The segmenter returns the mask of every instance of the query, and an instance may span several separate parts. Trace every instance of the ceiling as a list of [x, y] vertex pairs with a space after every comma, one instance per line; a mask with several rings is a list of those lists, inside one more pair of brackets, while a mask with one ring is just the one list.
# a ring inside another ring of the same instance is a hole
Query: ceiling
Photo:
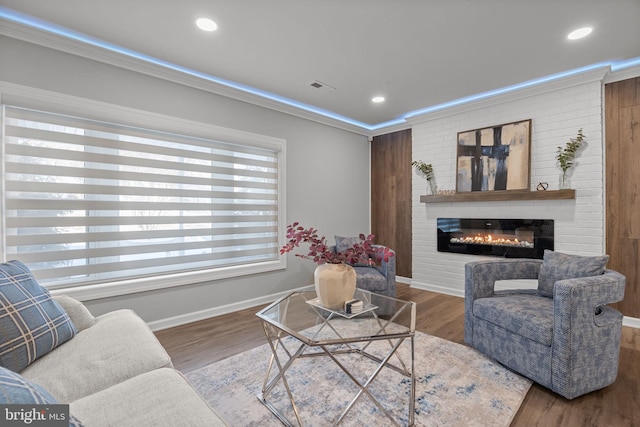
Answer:
[[[117, 46], [248, 88], [291, 103], [367, 127], [390, 122], [412, 112], [603, 62], [616, 66], [637, 65], [640, 53], [640, 0], [296, 0], [0, 0], [0, 5], [50, 22]], [[206, 33], [195, 27], [194, 20], [201, 16], [211, 17], [219, 24], [218, 32]], [[587, 25], [593, 27], [593, 34], [583, 39], [569, 42], [566, 36], [572, 30]], [[373, 104], [370, 99], [376, 95], [385, 96], [385, 103]], [[316, 80], [330, 87], [317, 89], [310, 85]]]

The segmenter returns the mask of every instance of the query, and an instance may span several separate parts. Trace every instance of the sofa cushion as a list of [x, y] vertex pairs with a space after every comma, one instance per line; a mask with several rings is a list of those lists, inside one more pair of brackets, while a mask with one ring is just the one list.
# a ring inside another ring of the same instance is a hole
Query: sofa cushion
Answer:
[[[164, 368], [137, 376], [100, 392], [75, 401], [70, 404], [71, 411], [83, 420], [89, 426], [148, 427], [167, 426], [214, 427], [227, 425], [200, 396], [180, 373], [173, 369]], [[241, 425], [242, 420], [234, 420]]]
[[53, 300], [47, 289], [39, 285], [28, 267], [19, 261], [11, 261], [0, 265], [0, 364], [18, 373], [37, 359], [69, 340], [77, 333], [77, 329], [61, 306]]
[[[37, 405], [58, 404], [57, 400], [41, 386], [30, 381], [18, 374], [4, 367], [0, 367], [0, 404], [18, 404], [22, 405], [35, 404]], [[69, 427], [82, 427], [81, 422], [71, 414], [69, 421]]]
[[609, 255], [597, 256], [582, 256], [565, 254], [548, 250], [544, 250], [543, 262], [540, 268], [538, 280], [538, 293], [543, 296], [552, 297], [555, 282], [560, 280], [592, 276], [603, 274], [605, 270], [606, 264], [609, 259]]
[[551, 346], [553, 337], [553, 300], [546, 297], [526, 293], [487, 298], [479, 298], [473, 302], [473, 315], [513, 333], [546, 346]]
[[87, 395], [104, 389], [135, 376], [161, 367], [172, 366], [169, 356], [146, 323], [131, 310], [117, 310], [97, 317], [93, 326], [79, 332], [73, 339], [49, 354], [37, 360], [23, 371], [22, 375], [44, 387], [61, 402], [68, 403]]

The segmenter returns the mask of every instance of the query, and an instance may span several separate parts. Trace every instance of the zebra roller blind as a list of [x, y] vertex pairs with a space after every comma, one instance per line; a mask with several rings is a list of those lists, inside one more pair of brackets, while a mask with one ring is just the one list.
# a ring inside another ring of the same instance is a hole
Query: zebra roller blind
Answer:
[[186, 136], [9, 106], [4, 106], [3, 165], [3, 259], [21, 259], [32, 269], [38, 280], [49, 287], [72, 286], [171, 273], [253, 264], [278, 259], [279, 149]]

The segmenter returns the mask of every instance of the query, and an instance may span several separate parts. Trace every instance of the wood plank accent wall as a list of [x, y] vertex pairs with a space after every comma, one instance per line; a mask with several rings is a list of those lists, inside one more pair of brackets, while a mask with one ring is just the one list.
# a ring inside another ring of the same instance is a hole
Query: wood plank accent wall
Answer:
[[640, 318], [640, 171], [640, 99], [640, 77], [605, 85], [605, 123], [606, 133], [605, 137], [606, 167], [606, 250], [610, 256], [609, 267], [624, 274], [627, 282], [624, 301], [615, 305], [626, 316]]
[[372, 232], [376, 237], [376, 242], [390, 247], [396, 251], [396, 274], [403, 277], [412, 278], [412, 212], [411, 193], [412, 169], [411, 165], [412, 157], [412, 144], [411, 129], [374, 137], [371, 143], [371, 216]]

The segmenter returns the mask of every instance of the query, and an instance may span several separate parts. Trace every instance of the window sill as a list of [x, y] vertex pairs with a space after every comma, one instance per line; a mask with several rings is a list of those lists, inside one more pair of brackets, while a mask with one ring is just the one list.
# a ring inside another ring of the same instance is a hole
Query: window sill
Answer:
[[237, 266], [210, 270], [141, 278], [123, 281], [101, 283], [97, 284], [65, 287], [58, 287], [49, 290], [52, 295], [67, 295], [80, 301], [94, 300], [130, 294], [208, 282], [223, 279], [267, 272], [287, 268], [283, 258], [279, 261], [266, 262], [247, 266]]

